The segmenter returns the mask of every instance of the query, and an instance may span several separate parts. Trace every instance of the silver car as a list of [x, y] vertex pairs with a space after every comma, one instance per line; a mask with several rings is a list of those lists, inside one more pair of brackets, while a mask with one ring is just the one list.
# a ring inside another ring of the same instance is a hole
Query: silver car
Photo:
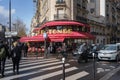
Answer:
[[105, 45], [99, 52], [98, 50], [98, 59], [101, 60], [114, 60], [118, 61], [120, 58], [120, 45], [114, 44], [107, 44], [109, 45]]

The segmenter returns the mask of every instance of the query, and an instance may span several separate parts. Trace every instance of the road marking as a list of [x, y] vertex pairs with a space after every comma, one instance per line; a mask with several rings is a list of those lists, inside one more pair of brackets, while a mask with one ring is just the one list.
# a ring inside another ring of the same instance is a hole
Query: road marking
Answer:
[[[20, 75], [15, 75], [8, 77], [3, 78], [0, 80], [10, 80], [16, 78], [22, 77], [30, 75], [33, 75], [37, 73], [44, 72], [49, 70], [53, 70], [58, 68], [62, 68], [62, 65], [57, 65], [59, 66], [54, 66], [45, 68], [43, 69], [39, 69], [36, 71], [37, 70], [30, 72], [32, 73], [27, 72], [29, 73], [18, 74]], [[71, 64], [65, 64], [66, 67], [70, 65]], [[31, 69], [30, 67], [29, 69]], [[24, 70], [25, 70], [25, 69], [24, 68]], [[62, 71], [61, 70], [61, 72], [62, 72]]]
[[[37, 77], [30, 79], [28, 80], [41, 80], [49, 78], [55, 76], [62, 74], [62, 70], [61, 70], [59, 71], [58, 71], [47, 74]], [[69, 72], [77, 69], [79, 68], [73, 67], [69, 68], [68, 67], [65, 71], [65, 72]]]
[[[61, 62], [58, 60], [50, 60], [52, 61], [48, 60], [50, 61], [44, 61], [46, 62], [41, 61], [43, 62], [38, 62], [38, 61], [33, 63], [23, 64], [25, 65], [20, 64], [20, 68], [23, 67], [30, 66], [34, 65], [32, 66], [39, 64], [37, 65], [44, 64], [45, 64], [53, 62], [55, 63], [57, 61]], [[11, 66], [7, 67], [4, 69], [11, 69]]]
[[85, 71], [80, 72], [78, 73], [65, 78], [66, 80], [70, 80], [73, 79], [71, 80], [76, 80], [85, 76], [89, 75], [89, 73]]
[[[20, 61], [20, 65], [25, 64], [29, 64], [38, 62], [43, 61], [43, 62], [46, 61], [54, 60], [61, 61], [56, 59], [52, 58], [54, 59], [44, 59], [32, 60], [22, 60]], [[7, 64], [4, 66], [8, 67], [6, 66], [11, 66], [12, 64]], [[9, 62], [11, 61], [7, 61]], [[12, 60], [11, 62], [12, 63]], [[25, 62], [24, 63], [24, 61], [25, 61]], [[6, 63], [7, 63], [7, 62], [6, 61]]]
[[118, 68], [114, 69], [107, 74], [103, 77], [100, 79], [98, 80], [107, 80], [120, 70], [120, 65]]
[[[61, 62], [54, 62], [56, 63], [52, 63], [41, 65], [40, 64], [36, 66], [32, 66], [20, 69], [20, 71], [23, 71], [32, 69], [44, 67], [54, 65], [63, 63]], [[8, 73], [6, 74], [12, 73], [12, 71], [7, 71], [4, 73]]]

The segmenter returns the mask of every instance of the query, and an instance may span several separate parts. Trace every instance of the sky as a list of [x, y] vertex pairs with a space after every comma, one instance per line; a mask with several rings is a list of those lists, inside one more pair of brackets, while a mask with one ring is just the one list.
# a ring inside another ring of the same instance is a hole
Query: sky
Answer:
[[105, 0], [100, 0], [100, 14], [105, 17]]
[[[33, 0], [11, 0], [11, 14], [12, 16], [11, 17], [12, 21], [18, 18], [19, 18], [26, 24], [26, 28], [28, 29], [29, 32], [31, 21], [31, 20], [35, 12], [34, 10], [35, 8], [35, 4], [34, 6]], [[7, 20], [9, 23], [9, 0], [0, 0], [0, 24], [2, 21], [3, 24], [7, 23]]]

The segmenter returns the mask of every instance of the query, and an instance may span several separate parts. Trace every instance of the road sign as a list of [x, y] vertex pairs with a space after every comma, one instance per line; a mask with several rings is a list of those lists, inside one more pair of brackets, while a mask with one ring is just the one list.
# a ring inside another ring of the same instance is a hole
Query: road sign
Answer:
[[9, 32], [5, 32], [5, 37], [10, 37], [18, 35], [17, 34], [17, 32], [16, 31], [13, 31]]

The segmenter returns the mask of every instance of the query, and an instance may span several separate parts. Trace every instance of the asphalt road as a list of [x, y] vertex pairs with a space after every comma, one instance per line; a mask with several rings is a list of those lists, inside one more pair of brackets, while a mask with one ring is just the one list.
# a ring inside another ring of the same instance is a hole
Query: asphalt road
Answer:
[[[11, 60], [7, 60], [6, 62], [5, 73], [5, 77], [0, 79], [1, 80], [62, 80], [63, 76], [62, 71], [63, 73], [62, 66], [63, 65], [60, 57], [59, 59], [56, 58], [52, 58], [54, 57], [46, 59], [38, 57], [40, 58], [36, 59], [36, 57], [30, 57], [28, 58], [24, 58], [21, 60], [20, 67], [20, 74], [18, 75], [13, 75], [12, 68], [12, 64]], [[119, 61], [118, 63], [113, 61], [101, 61], [97, 62], [96, 60], [95, 64], [95, 66], [93, 61], [91, 58], [88, 63], [86, 63], [82, 61], [79, 64], [74, 56], [74, 58], [73, 58], [67, 59], [65, 63], [65, 80], [99, 80], [103, 78], [103, 77], [113, 70], [114, 70], [120, 66], [120, 65]], [[115, 79], [113, 78], [109, 79], [112, 80], [120, 80], [116, 78], [119, 76], [119, 73], [116, 73], [116, 75], [112, 75], [116, 77]]]

